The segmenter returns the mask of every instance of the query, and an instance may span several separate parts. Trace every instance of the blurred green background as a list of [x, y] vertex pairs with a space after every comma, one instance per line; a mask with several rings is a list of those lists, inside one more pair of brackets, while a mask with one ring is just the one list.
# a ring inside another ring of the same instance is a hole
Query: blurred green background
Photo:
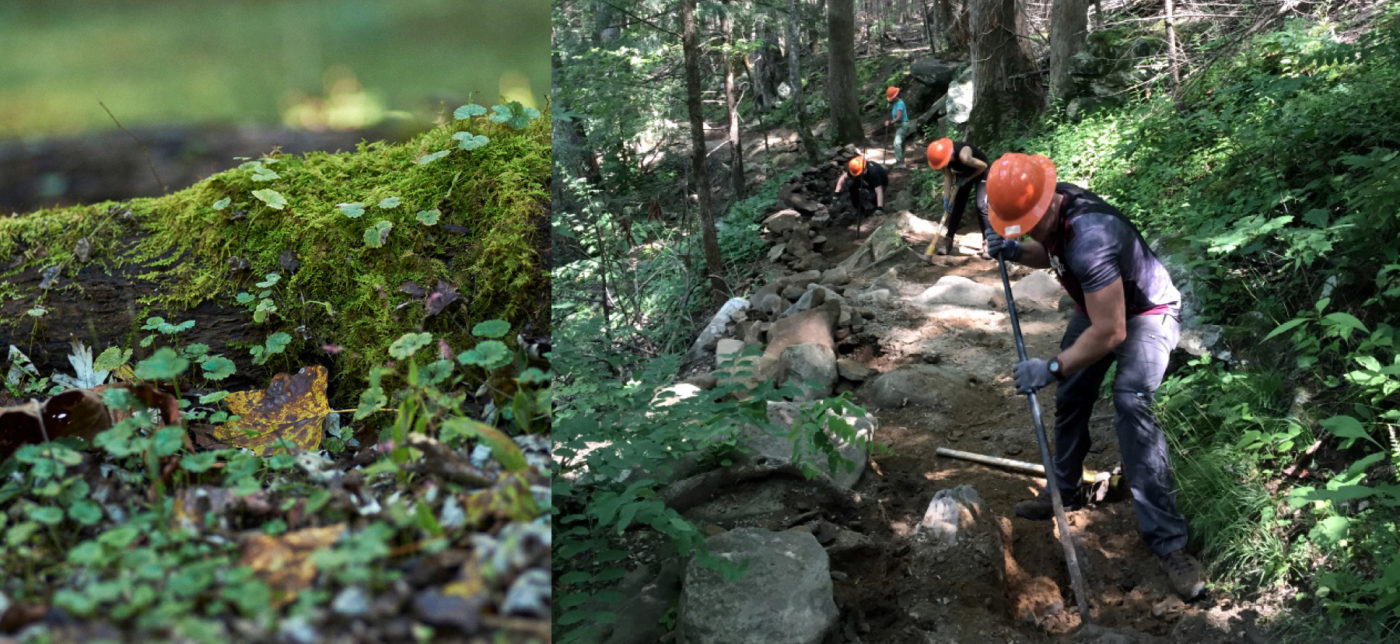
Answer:
[[512, 99], [539, 108], [549, 87], [549, 0], [4, 0], [0, 2], [0, 139], [82, 133], [116, 128], [97, 102], [102, 101], [126, 127], [200, 123], [280, 125], [309, 130], [362, 128], [393, 121], [420, 126], [469, 98], [486, 105]]

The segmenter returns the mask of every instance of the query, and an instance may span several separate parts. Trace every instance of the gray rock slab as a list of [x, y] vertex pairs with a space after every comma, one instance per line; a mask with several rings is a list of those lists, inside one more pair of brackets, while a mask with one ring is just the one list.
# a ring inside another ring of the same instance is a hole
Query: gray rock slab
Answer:
[[678, 629], [679, 641], [688, 644], [820, 644], [836, 624], [839, 612], [834, 601], [828, 556], [811, 533], [799, 531], [774, 532], [752, 528], [740, 528], [709, 538], [706, 543], [707, 550], [714, 556], [736, 565], [747, 561], [747, 572], [736, 580], [726, 580], [724, 576], [693, 559], [687, 567], [680, 602]]

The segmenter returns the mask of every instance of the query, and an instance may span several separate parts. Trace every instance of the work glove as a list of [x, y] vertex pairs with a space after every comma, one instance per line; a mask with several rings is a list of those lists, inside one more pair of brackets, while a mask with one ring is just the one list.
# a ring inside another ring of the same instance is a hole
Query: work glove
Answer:
[[1046, 360], [1033, 358], [1018, 362], [1013, 368], [1014, 383], [1018, 393], [1031, 393], [1052, 382], [1054, 378], [1050, 371]]
[[994, 259], [1002, 259], [1008, 261], [1018, 261], [1022, 255], [1022, 246], [1018, 241], [1005, 239], [995, 232], [988, 230], [985, 237], [987, 255]]

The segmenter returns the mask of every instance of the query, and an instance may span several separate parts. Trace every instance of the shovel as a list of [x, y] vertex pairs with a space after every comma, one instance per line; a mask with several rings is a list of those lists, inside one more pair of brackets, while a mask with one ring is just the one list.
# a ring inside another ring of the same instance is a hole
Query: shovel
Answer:
[[[1081, 624], [1089, 624], [1089, 606], [1085, 582], [1079, 566], [1058, 486], [1046, 435], [1035, 393], [1031, 392], [1027, 394], [1050, 497], [1072, 584], [1081, 617]], [[997, 257], [1019, 360], [1023, 361], [1028, 358], [1021, 332], [1004, 259]]]

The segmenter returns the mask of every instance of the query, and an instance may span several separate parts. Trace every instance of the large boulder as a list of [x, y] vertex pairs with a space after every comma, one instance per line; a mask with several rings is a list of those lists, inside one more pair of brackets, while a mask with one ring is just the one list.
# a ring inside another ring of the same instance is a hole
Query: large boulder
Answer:
[[947, 392], [954, 391], [961, 386], [962, 379], [955, 373], [939, 365], [916, 364], [902, 367], [881, 375], [870, 385], [874, 402], [881, 407], [894, 408], [912, 404], [937, 407], [945, 407], [947, 403]]
[[1061, 299], [1066, 293], [1058, 281], [1047, 270], [1036, 270], [1012, 284], [1012, 291], [1018, 310], [1030, 310], [1051, 311], [1057, 309]]
[[967, 485], [960, 485], [956, 487], [940, 490], [933, 497], [917, 530], [922, 537], [949, 546], [954, 545], [962, 538], [966, 538], [969, 533], [986, 514], [986, 504], [974, 488]]
[[697, 364], [703, 362], [709, 362], [713, 355], [718, 340], [725, 334], [727, 326], [734, 321], [735, 314], [745, 311], [750, 307], [749, 300], [742, 298], [730, 298], [720, 309], [705, 326], [692, 344], [685, 359], [686, 364]]
[[947, 101], [945, 105], [949, 120], [954, 123], [963, 124], [967, 122], [971, 114], [973, 98], [973, 90], [972, 71], [970, 65], [960, 73], [950, 85], [947, 92]]
[[778, 358], [788, 346], [807, 343], [816, 343], [834, 349], [833, 330], [840, 313], [840, 304], [836, 301], [829, 301], [815, 307], [781, 319], [774, 323], [769, 332], [769, 343], [763, 355], [774, 359]]
[[996, 306], [1002, 294], [1001, 289], [980, 283], [965, 277], [954, 275], [945, 275], [919, 295], [913, 298], [913, 302], [924, 307], [930, 307], [938, 305], [953, 305], [971, 308], [992, 308]]
[[800, 400], [817, 400], [831, 395], [838, 376], [835, 352], [831, 346], [817, 343], [803, 343], [786, 347], [780, 354], [779, 365], [779, 378], [782, 383], [796, 385], [802, 392]]
[[732, 581], [693, 558], [687, 567], [679, 604], [678, 637], [683, 644], [820, 644], [836, 624], [839, 612], [834, 601], [828, 555], [810, 532], [794, 531], [773, 532], [754, 528], [740, 528], [708, 538], [706, 548], [710, 554], [732, 564], [748, 563], [747, 572]]
[[934, 90], [935, 94], [945, 93], [949, 84], [955, 80], [960, 70], [966, 64], [943, 61], [933, 57], [926, 57], [917, 61], [911, 66], [910, 73], [914, 80]]
[[769, 216], [762, 222], [762, 226], [770, 233], [780, 235], [790, 232], [803, 224], [801, 214], [795, 210], [789, 208], [781, 210]]
[[[829, 460], [823, 455], [815, 454], [805, 447], [797, 450], [788, 434], [805, 411], [812, 407], [813, 403], [769, 401], [767, 411], [768, 419], [779, 433], [760, 438], [760, 434], [749, 432], [747, 445], [763, 458], [784, 462], [792, 462], [794, 453], [800, 453], [812, 465], [831, 478], [836, 485], [849, 489], [856, 484], [863, 472], [867, 458], [867, 449], [877, 426], [877, 419], [873, 415], [847, 413], [838, 417], [855, 431], [855, 438], [843, 438], [826, 430], [829, 439], [844, 459], [852, 465], [853, 469], [843, 467], [831, 468]], [[827, 410], [828, 417], [837, 418], [836, 411]]]
[[878, 265], [902, 251], [906, 243], [900, 234], [901, 226], [900, 217], [888, 219], [869, 235], [862, 246], [840, 263], [838, 267], [844, 269], [845, 273], [853, 278], [860, 272]]

